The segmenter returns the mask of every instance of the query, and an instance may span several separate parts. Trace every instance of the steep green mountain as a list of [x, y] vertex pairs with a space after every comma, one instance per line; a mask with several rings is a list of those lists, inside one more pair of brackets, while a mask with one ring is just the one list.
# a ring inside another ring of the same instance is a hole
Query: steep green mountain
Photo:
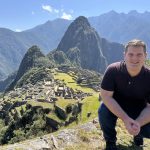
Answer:
[[[100, 43], [100, 39], [97, 33], [90, 25], [86, 17], [80, 16], [70, 25], [64, 35], [57, 48], [57, 50], [63, 51], [70, 59], [70, 61], [72, 61], [72, 57], [75, 56], [77, 57], [76, 60], [79, 65], [79, 61], [80, 62], [80, 66], [85, 69], [94, 70], [99, 72], [103, 72], [106, 67], [107, 63], [106, 58], [104, 57], [102, 52]], [[75, 59], [74, 57], [74, 61], [75, 63]]]
[[64, 51], [58, 50], [56, 49], [48, 53], [47, 55], [51, 62], [52, 61], [57, 67], [62, 66], [72, 66], [81, 68], [80, 55], [80, 50], [76, 47], [70, 49], [69, 50], [67, 53], [62, 52]]
[[38, 66], [42, 67], [43, 63], [41, 65], [40, 60], [42, 61], [42, 58], [45, 62], [44, 58], [45, 58], [44, 54], [40, 51], [40, 48], [36, 46], [31, 46], [33, 47], [29, 48], [27, 52], [22, 60], [22, 61], [19, 68], [16, 78], [16, 80], [19, 80], [22, 76], [23, 74], [27, 72], [27, 71], [33, 67], [40, 67]]
[[50, 52], [47, 56], [50, 60], [51, 61], [57, 66], [62, 65], [70, 65], [71, 63], [69, 59], [68, 59], [66, 55], [63, 51], [54, 50]]
[[[19, 67], [17, 74], [14, 81], [12, 83], [7, 90], [9, 90], [13, 88], [14, 88], [14, 87], [21, 78], [26, 74], [26, 75], [25, 79], [29, 78], [29, 75], [34, 74], [34, 69], [32, 68], [46, 68], [46, 67], [48, 68], [53, 66], [53, 63], [41, 52], [39, 47], [35, 45], [28, 49], [28, 50], [24, 56]], [[27, 72], [30, 71], [30, 73]], [[30, 70], [33, 69], [32, 71]], [[22, 82], [21, 84], [23, 84]]]
[[85, 69], [94, 70], [103, 73], [107, 65], [113, 62], [121, 60], [123, 57], [123, 52], [124, 46], [121, 44], [113, 42], [110, 42], [103, 38], [100, 38], [96, 31], [90, 25], [87, 19], [86, 18], [81, 16], [82, 17], [79, 17], [69, 26], [57, 48], [57, 50], [63, 51], [65, 53], [72, 64], [75, 64]]
[[81, 67], [81, 60], [80, 55], [80, 51], [78, 47], [73, 47], [72, 49], [71, 47], [67, 53], [68, 59], [72, 61], [70, 62], [75, 66]]

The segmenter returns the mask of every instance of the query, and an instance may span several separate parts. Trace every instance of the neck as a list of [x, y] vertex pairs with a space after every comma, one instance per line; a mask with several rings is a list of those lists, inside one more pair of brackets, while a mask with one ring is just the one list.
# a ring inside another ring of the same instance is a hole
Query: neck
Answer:
[[127, 70], [130, 76], [132, 77], [136, 76], [140, 73], [141, 69], [141, 68], [133, 70], [135, 69], [133, 69], [127, 68]]

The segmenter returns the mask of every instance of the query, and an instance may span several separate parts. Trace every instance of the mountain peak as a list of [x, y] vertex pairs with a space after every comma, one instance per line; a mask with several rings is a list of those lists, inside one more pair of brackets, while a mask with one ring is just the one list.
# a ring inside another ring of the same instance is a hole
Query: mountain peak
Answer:
[[80, 16], [74, 20], [74, 24], [81, 26], [89, 26], [90, 28], [90, 25], [87, 18], [83, 16]]
[[27, 57], [31, 56], [40, 57], [44, 57], [44, 53], [43, 55], [42, 52], [41, 52], [39, 47], [36, 45], [34, 45], [30, 48], [29, 48], [25, 56]]
[[129, 13], [138, 13], [138, 11], [136, 10], [133, 10], [129, 11]]
[[16, 80], [18, 80], [22, 77], [24, 73], [28, 71], [29, 69], [38, 65], [38, 60], [39, 58], [43, 58], [45, 57], [43, 53], [41, 51], [39, 47], [35, 45], [32, 46], [32, 47], [28, 49], [28, 50], [24, 56], [20, 65], [16, 78]]
[[127, 14], [131, 15], [135, 15], [139, 14], [136, 10], [132, 10]]
[[102, 53], [100, 43], [100, 37], [99, 37], [97, 32], [93, 29], [88, 21], [84, 16], [81, 16], [76, 19], [71, 24], [68, 28], [57, 48], [57, 50], [59, 50], [63, 51], [66, 55], [71, 54], [69, 55], [74, 55], [78, 57], [76, 60], [79, 60], [76, 62], [80, 62], [81, 67], [85, 69], [91, 69], [99, 72], [103, 72], [106, 66], [106, 61]]
[[107, 13], [111, 14], [118, 14], [116, 11], [112, 10]]

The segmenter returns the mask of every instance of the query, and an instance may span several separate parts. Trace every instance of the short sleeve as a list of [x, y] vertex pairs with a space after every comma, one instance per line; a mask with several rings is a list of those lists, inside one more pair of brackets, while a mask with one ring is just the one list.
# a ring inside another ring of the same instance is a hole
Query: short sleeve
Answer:
[[147, 99], [147, 103], [149, 103], [150, 105], [150, 95]]
[[101, 84], [101, 88], [108, 91], [114, 91], [115, 87], [115, 73], [116, 75], [115, 71], [116, 73], [116, 68], [115, 67], [110, 65], [111, 66], [108, 66], [104, 74]]

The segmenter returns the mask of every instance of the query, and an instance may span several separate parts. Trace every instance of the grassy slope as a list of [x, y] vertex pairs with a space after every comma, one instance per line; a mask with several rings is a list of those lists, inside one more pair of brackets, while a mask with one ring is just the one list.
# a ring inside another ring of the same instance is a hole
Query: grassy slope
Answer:
[[[96, 92], [92, 89], [87, 87], [82, 87], [77, 84], [76, 83], [72, 78], [71, 76], [65, 73], [58, 73], [55, 75], [55, 79], [64, 80], [64, 81], [68, 87], [70, 87], [74, 89], [75, 91], [75, 89], [82, 90], [84, 92], [94, 93], [93, 94], [93, 96], [88, 97], [83, 100], [82, 103], [83, 101], [83, 106], [80, 123], [83, 123], [88, 121], [96, 117], [97, 117], [97, 112], [99, 105], [98, 96], [98, 92]], [[91, 115], [88, 119], [86, 116], [88, 112], [91, 112]], [[59, 101], [59, 103], [58, 101], [59, 105], [64, 105], [60, 103], [64, 103], [67, 101]]]
[[[105, 146], [105, 142], [103, 138], [102, 132], [99, 128], [99, 125], [97, 124], [96, 123], [97, 129], [96, 131], [92, 131], [88, 132], [83, 130], [80, 130], [78, 133], [79, 139], [80, 137], [80, 142], [79, 142], [76, 144], [71, 145], [66, 147], [65, 150], [104, 150]], [[117, 144], [118, 150], [150, 150], [150, 143], [149, 139], [144, 139], [144, 146], [142, 147], [138, 147], [133, 144], [132, 136], [128, 134], [121, 120], [118, 120], [116, 129], [118, 134], [117, 135], [118, 141], [117, 139]]]

